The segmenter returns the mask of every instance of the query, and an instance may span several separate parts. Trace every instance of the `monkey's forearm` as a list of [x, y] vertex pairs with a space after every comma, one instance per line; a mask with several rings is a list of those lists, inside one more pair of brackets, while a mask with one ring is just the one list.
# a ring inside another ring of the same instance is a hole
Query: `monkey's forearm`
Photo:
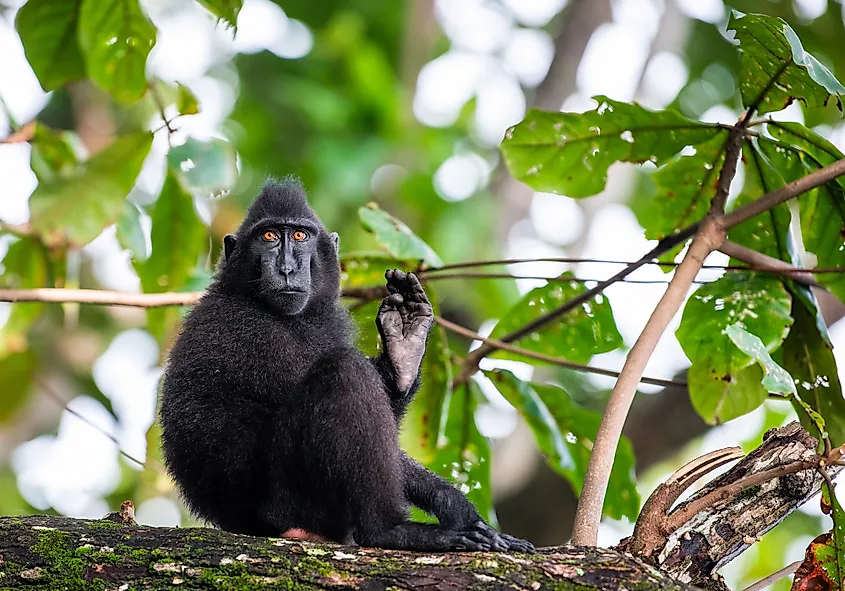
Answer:
[[387, 353], [383, 352], [379, 357], [370, 358], [370, 360], [378, 372], [381, 377], [389, 396], [392, 408], [397, 421], [401, 420], [408, 405], [419, 388], [421, 383], [420, 375], [418, 370], [414, 377], [409, 388], [402, 390], [398, 387], [396, 372], [393, 363]]

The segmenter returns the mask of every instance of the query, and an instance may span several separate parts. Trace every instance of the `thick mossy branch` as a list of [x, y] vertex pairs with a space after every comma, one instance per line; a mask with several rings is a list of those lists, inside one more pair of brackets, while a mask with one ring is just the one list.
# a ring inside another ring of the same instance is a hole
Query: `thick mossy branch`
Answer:
[[229, 590], [357, 588], [364, 589], [540, 589], [582, 590], [693, 589], [677, 583], [646, 564], [618, 551], [593, 548], [559, 547], [542, 549], [535, 555], [512, 555], [496, 553], [414, 553], [242, 536], [204, 528], [158, 528], [48, 516], [0, 517], [0, 589], [100, 589], [225, 589]]

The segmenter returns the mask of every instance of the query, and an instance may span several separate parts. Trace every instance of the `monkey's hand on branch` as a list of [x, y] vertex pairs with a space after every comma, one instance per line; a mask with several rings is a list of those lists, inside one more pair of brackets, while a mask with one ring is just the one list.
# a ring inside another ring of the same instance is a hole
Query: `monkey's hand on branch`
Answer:
[[417, 376], [424, 353], [428, 335], [433, 323], [433, 309], [418, 278], [413, 274], [394, 269], [386, 271], [388, 296], [382, 302], [376, 318], [376, 324], [387, 355], [393, 367], [398, 389], [403, 392], [411, 388]]

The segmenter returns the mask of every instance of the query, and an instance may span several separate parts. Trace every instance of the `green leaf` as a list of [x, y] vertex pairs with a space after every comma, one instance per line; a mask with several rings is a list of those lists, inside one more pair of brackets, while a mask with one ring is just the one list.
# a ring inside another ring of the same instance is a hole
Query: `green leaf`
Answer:
[[714, 425], [721, 424], [753, 411], [761, 405], [768, 398], [768, 392], [763, 388], [761, 383], [763, 376], [761, 369], [755, 365], [724, 375], [717, 374], [707, 362], [693, 362], [687, 374], [690, 399], [697, 413], [709, 424]]
[[[593, 355], [614, 350], [622, 345], [623, 340], [617, 329], [609, 301], [603, 295], [597, 295], [589, 301], [563, 315], [558, 321], [519, 341], [517, 346], [536, 352], [565, 358], [576, 363], [586, 363]], [[491, 333], [492, 338], [497, 339], [523, 326], [587, 290], [583, 284], [575, 281], [553, 281], [544, 286], [533, 289], [504, 314]], [[524, 361], [526, 357], [500, 350], [496, 356]], [[573, 277], [568, 271], [559, 277], [565, 280]]]
[[213, 139], [209, 141], [201, 141], [189, 138], [185, 143], [170, 150], [167, 157], [170, 167], [179, 171], [187, 186], [202, 192], [217, 194], [230, 190], [234, 184], [237, 177], [236, 154], [231, 143], [218, 139]]
[[[600, 413], [587, 410], [577, 405], [567, 392], [556, 386], [524, 383], [507, 370], [496, 370], [484, 373], [493, 381], [499, 391], [522, 415], [534, 433], [536, 443], [553, 469], [567, 479], [576, 494], [580, 494], [591, 450], [601, 419]], [[603, 514], [616, 519], [624, 517], [634, 520], [638, 514], [640, 501], [635, 482], [633, 451], [629, 441], [623, 437], [617, 451], [603, 508]]]
[[141, 223], [142, 212], [137, 205], [128, 201], [124, 201], [123, 211], [116, 225], [116, 236], [121, 247], [130, 251], [134, 261], [144, 261], [148, 258], [147, 249], [146, 235]]
[[31, 166], [40, 184], [52, 182], [58, 178], [70, 173], [79, 162], [73, 145], [78, 141], [78, 137], [72, 132], [54, 130], [37, 121], [36, 123], [32, 141]]
[[140, 99], [149, 87], [145, 72], [147, 58], [156, 40], [156, 29], [142, 9], [138, 0], [83, 0], [79, 18], [79, 42], [85, 56], [88, 74], [93, 80], [120, 101], [127, 103]]
[[768, 392], [790, 395], [797, 395], [794, 381], [791, 374], [773, 360], [766, 345], [758, 336], [749, 332], [739, 323], [728, 326], [724, 331], [735, 346], [760, 364], [764, 372], [764, 376], [761, 383]]
[[202, 253], [207, 248], [207, 229], [196, 213], [192, 196], [182, 187], [174, 172], [169, 170], [161, 193], [151, 213], [152, 223], [151, 241], [153, 249], [148, 260], [137, 266], [144, 293], [178, 291], [185, 286]]
[[152, 143], [152, 134], [144, 132], [120, 137], [110, 146], [86, 162], [74, 168], [66, 177], [39, 184], [29, 201], [33, 228], [49, 243], [60, 242], [63, 236], [74, 245], [84, 245], [94, 239], [108, 226], [117, 221], [123, 210], [124, 200], [133, 186]]
[[[149, 293], [185, 290], [202, 254], [208, 243], [207, 230], [195, 211], [192, 197], [181, 185], [173, 170], [168, 170], [162, 191], [151, 213], [152, 223], [151, 239], [152, 251], [148, 259], [135, 265], [139, 275], [143, 291]], [[179, 321], [180, 311], [175, 308], [153, 309], [147, 311], [148, 327], [157, 338], [164, 340]]]
[[[432, 329], [428, 342], [422, 368], [423, 379], [420, 389], [409, 406], [402, 422], [400, 441], [404, 450], [427, 467], [431, 467], [435, 461], [438, 442], [445, 427], [444, 422], [452, 395], [452, 377], [451, 356], [445, 331], [442, 327], [436, 326]], [[429, 298], [433, 303], [434, 295], [430, 292]]]
[[243, 0], [198, 0], [203, 7], [217, 17], [219, 21], [223, 21], [229, 26], [236, 27], [237, 21], [237, 17], [243, 5]]
[[176, 106], [179, 113], [183, 115], [188, 115], [197, 114], [199, 111], [199, 104], [197, 99], [190, 89], [178, 82], [178, 92]]
[[54, 90], [69, 82], [84, 78], [86, 73], [84, 60], [80, 52], [77, 36], [77, 22], [80, 9], [81, 0], [28, 0], [17, 13], [15, 25], [23, 46], [26, 57], [45, 91]]
[[[781, 362], [785, 370], [793, 376], [800, 398], [824, 418], [825, 428], [834, 447], [845, 443], [845, 404], [835, 359], [832, 350], [817, 328], [815, 319], [804, 303], [796, 299], [793, 303], [793, 314], [795, 323], [781, 348]], [[798, 415], [805, 427], [812, 432], [813, 422], [806, 419], [805, 414], [798, 409]]]
[[749, 331], [762, 337], [766, 350], [773, 351], [783, 342], [792, 323], [790, 311], [791, 297], [779, 280], [762, 274], [750, 272], [731, 272], [695, 291], [686, 304], [680, 325], [676, 333], [679, 342], [691, 363], [705, 364], [714, 376], [727, 376], [750, 365], [753, 361], [750, 355], [734, 347], [725, 331], [728, 326], [738, 322]]
[[23, 404], [28, 397], [36, 365], [36, 357], [30, 352], [12, 354], [0, 359], [0, 411], [0, 424], [8, 421]]
[[[783, 203], [768, 211], [730, 229], [727, 237], [734, 242], [775, 258], [789, 262], [792, 258], [788, 243], [791, 215], [787, 204]], [[743, 146], [743, 156], [745, 179], [742, 191], [733, 203], [731, 209], [739, 208], [784, 185], [785, 181], [756, 143], [745, 142]]]
[[593, 98], [599, 103], [596, 110], [584, 113], [554, 113], [531, 109], [523, 121], [507, 131], [501, 149], [506, 165], [513, 176], [538, 191], [560, 193], [574, 198], [585, 197], [598, 193], [605, 188], [608, 166], [618, 161], [641, 163], [649, 161], [659, 165], [688, 145], [697, 145], [725, 132], [716, 125], [697, 122], [687, 118], [674, 111], [653, 111], [639, 105], [614, 101], [604, 96], [597, 96]]
[[364, 228], [375, 235], [376, 240], [383, 249], [396, 259], [422, 261], [430, 266], [439, 267], [443, 265], [442, 261], [434, 251], [405, 224], [381, 209], [374, 203], [370, 203], [359, 209], [359, 217]]
[[356, 328], [356, 348], [366, 355], [372, 357], [377, 356], [380, 352], [380, 338], [375, 323], [375, 319], [380, 303], [379, 299], [367, 303], [361, 306], [353, 306], [351, 310], [352, 317]]
[[[11, 244], [0, 264], [0, 287], [11, 289], [31, 289], [45, 286], [47, 281], [47, 254], [43, 246], [37, 240], [30, 238], [23, 238]], [[13, 353], [24, 352], [28, 347], [27, 335], [32, 324], [41, 315], [45, 304], [37, 303], [11, 303], [11, 312], [6, 322], [0, 329], [0, 357]]]
[[380, 252], [372, 253], [349, 253], [341, 256], [341, 287], [344, 288], [380, 286], [385, 284], [385, 271], [396, 268], [410, 270], [416, 266], [414, 262], [397, 260]]
[[694, 155], [680, 157], [669, 162], [653, 174], [653, 179], [657, 187], [657, 192], [640, 217], [647, 238], [659, 240], [703, 218], [709, 210], [711, 201], [715, 194], [718, 176], [725, 159], [725, 142], [728, 132], [719, 132], [713, 139], [696, 145]]
[[[801, 230], [805, 248], [816, 255], [818, 267], [834, 267], [845, 266], [845, 179], [841, 177], [801, 195], [798, 201]], [[783, 176], [786, 182], [791, 182], [845, 157], [832, 143], [800, 124], [783, 122], [769, 122], [766, 129], [778, 142], [761, 140], [760, 146]], [[815, 277], [841, 300], [845, 301], [845, 273], [821, 273]]]
[[494, 526], [497, 522], [493, 505], [490, 466], [491, 452], [489, 442], [478, 430], [474, 417], [481, 394], [476, 383], [471, 380], [463, 387], [455, 391], [448, 401], [448, 407], [442, 435], [439, 439], [435, 456], [430, 468], [453, 483], [475, 506], [481, 516]]
[[739, 77], [742, 100], [746, 108], [755, 105], [760, 114], [781, 110], [797, 99], [807, 106], [824, 106], [833, 98], [838, 108], [842, 110], [841, 96], [845, 89], [829, 70], [815, 58], [804, 50], [798, 37], [785, 21], [776, 17], [732, 11], [727, 30], [735, 30], [741, 56]]

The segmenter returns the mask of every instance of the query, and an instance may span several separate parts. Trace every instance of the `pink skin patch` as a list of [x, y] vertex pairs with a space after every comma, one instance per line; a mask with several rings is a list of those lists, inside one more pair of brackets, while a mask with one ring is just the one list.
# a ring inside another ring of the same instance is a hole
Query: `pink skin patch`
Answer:
[[291, 528], [282, 534], [283, 538], [295, 539], [314, 542], [330, 542], [332, 541], [319, 535], [312, 533], [300, 528]]

